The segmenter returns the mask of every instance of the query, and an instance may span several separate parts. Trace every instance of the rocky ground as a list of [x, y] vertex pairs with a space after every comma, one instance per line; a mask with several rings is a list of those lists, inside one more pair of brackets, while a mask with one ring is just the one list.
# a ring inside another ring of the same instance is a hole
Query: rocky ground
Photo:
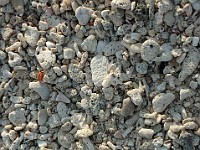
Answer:
[[0, 127], [1, 134], [0, 143], [0, 150], [137, 150], [200, 150], [200, 41], [200, 0], [89, 0], [0, 0]]

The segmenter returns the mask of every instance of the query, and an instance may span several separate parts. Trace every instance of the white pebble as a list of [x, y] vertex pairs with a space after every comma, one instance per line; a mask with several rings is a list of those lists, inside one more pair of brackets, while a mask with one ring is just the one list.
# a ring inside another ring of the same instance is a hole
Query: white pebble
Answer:
[[39, 81], [37, 82], [30, 82], [29, 84], [29, 88], [32, 89], [40, 95], [41, 99], [45, 100], [49, 98], [49, 96], [50, 92], [48, 87], [46, 83], [40, 83]]
[[138, 133], [140, 137], [148, 139], [152, 139], [154, 132], [152, 129], [143, 128], [139, 130]]
[[64, 59], [73, 59], [75, 56], [75, 51], [73, 49], [69, 48], [64, 48], [63, 51], [63, 55]]
[[157, 95], [153, 98], [152, 103], [154, 111], [158, 113], [163, 112], [171, 102], [175, 99], [175, 95], [172, 93], [161, 93]]

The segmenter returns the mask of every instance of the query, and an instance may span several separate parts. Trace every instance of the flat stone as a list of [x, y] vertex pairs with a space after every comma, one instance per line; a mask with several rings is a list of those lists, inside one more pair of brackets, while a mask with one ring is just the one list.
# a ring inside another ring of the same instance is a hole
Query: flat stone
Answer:
[[41, 99], [46, 100], [49, 98], [50, 92], [48, 87], [46, 83], [41, 83], [38, 81], [36, 82], [30, 82], [29, 84], [29, 88], [32, 89], [40, 95]]

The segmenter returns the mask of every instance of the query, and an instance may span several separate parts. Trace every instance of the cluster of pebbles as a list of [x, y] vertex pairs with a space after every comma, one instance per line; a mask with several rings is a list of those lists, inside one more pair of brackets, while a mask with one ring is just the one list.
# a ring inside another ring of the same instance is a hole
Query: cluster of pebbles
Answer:
[[[200, 0], [194, 0], [70, 0], [0, 0], [0, 114], [0, 129], [1, 133], [0, 144], [0, 150], [112, 150], [200, 150], [200, 41]], [[43, 81], [38, 81], [37, 74], [41, 71], [45, 72]]]

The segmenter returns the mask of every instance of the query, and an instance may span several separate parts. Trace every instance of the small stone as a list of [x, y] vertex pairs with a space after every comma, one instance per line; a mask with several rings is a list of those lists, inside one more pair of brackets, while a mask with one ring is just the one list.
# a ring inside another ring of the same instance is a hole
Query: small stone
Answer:
[[185, 150], [188, 150], [192, 148], [193, 146], [193, 137], [191, 133], [186, 132], [182, 132], [180, 135], [179, 139], [178, 142], [179, 140], [179, 145], [183, 147], [182, 148]]
[[136, 71], [141, 74], [147, 74], [148, 68], [148, 64], [146, 62], [142, 62], [140, 63], [136, 63]]
[[56, 98], [56, 101], [60, 102], [69, 103], [70, 103], [70, 99], [63, 94], [64, 93], [59, 92]]
[[43, 134], [47, 133], [48, 129], [46, 126], [40, 126], [39, 129], [40, 133]]
[[189, 89], [181, 89], [180, 92], [180, 100], [184, 100], [188, 98], [193, 96], [194, 94], [195, 96], [195, 92], [193, 90]]
[[38, 147], [43, 148], [41, 147], [46, 147], [47, 146], [47, 142], [45, 142], [47, 141], [37, 140]]
[[24, 13], [24, 5], [23, 0], [10, 0], [10, 1], [13, 6], [13, 7], [16, 11], [17, 12], [21, 14], [19, 15], [23, 15]]
[[175, 95], [172, 93], [161, 93], [157, 95], [153, 98], [152, 102], [153, 108], [155, 112], [160, 113], [164, 111], [171, 102], [175, 99]]
[[61, 127], [62, 132], [63, 131], [67, 131], [67, 132], [71, 130], [72, 128], [72, 123], [71, 122], [68, 122], [64, 123]]
[[67, 109], [68, 111], [66, 104], [62, 102], [59, 102], [57, 105], [57, 111], [60, 117], [63, 118], [67, 116]]
[[191, 49], [188, 53], [182, 64], [181, 72], [180, 72], [178, 77], [179, 81], [184, 81], [187, 77], [193, 73], [196, 68], [197, 68], [200, 61], [200, 54], [196, 48], [194, 47], [190, 47]]
[[78, 83], [82, 83], [84, 75], [82, 69], [81, 71], [81, 67], [77, 64], [71, 63], [68, 68], [68, 72], [71, 79], [72, 79], [76, 82]]
[[138, 133], [140, 137], [148, 139], [152, 139], [154, 132], [152, 129], [143, 128], [139, 130]]
[[58, 114], [53, 114], [49, 117], [48, 121], [50, 128], [54, 128], [60, 126], [61, 124], [61, 119]]
[[195, 130], [199, 127], [198, 126], [195, 122], [191, 121], [192, 122], [188, 122], [183, 125], [185, 129], [190, 130]]
[[11, 96], [10, 99], [10, 101], [16, 104], [18, 104], [22, 102], [23, 97], [19, 96]]
[[192, 37], [192, 46], [198, 46], [199, 42], [199, 37]]
[[156, 42], [153, 40], [149, 40], [151, 39], [147, 40], [142, 44], [141, 49], [141, 58], [146, 61], [148, 62], [152, 62], [154, 59], [154, 58], [158, 56], [159, 53], [160, 55], [160, 47], [157, 42]]
[[122, 109], [121, 107], [121, 112], [122, 116], [127, 117], [128, 116], [132, 116], [132, 115], [135, 110], [135, 106], [130, 99], [131, 98], [127, 98], [123, 100]]
[[9, 28], [3, 28], [1, 31], [1, 33], [3, 40], [7, 41], [13, 33], [14, 32], [13, 29]]
[[37, 82], [30, 82], [29, 84], [29, 88], [32, 89], [40, 95], [41, 99], [46, 100], [49, 98], [50, 92], [48, 87], [47, 84], [43, 83], [40, 83], [39, 81]]
[[127, 91], [127, 95], [131, 97], [132, 102], [136, 105], [139, 106], [143, 103], [143, 99], [141, 93], [142, 93], [141, 90], [137, 89], [135, 89]]
[[38, 118], [37, 118], [39, 126], [40, 125], [44, 125], [46, 123], [48, 116], [46, 109], [41, 109], [42, 110], [39, 110], [38, 114]]
[[116, 8], [125, 9], [129, 9], [131, 5], [131, 1], [129, 0], [112, 0], [111, 5], [111, 7]]
[[9, 113], [8, 117], [10, 121], [10, 122], [16, 126], [17, 126], [26, 122], [25, 114], [25, 110], [21, 108], [22, 109], [16, 109], [16, 110]]
[[28, 26], [26, 32], [25, 30], [25, 35], [24, 36], [28, 44], [32, 47], [36, 46], [37, 43], [40, 35], [40, 33], [36, 27], [34, 27]]
[[96, 56], [92, 58], [90, 65], [91, 68], [92, 78], [93, 81], [96, 86], [102, 86], [102, 83], [107, 74], [108, 66], [108, 59], [104, 56], [100, 55], [96, 55]]
[[93, 135], [93, 131], [89, 129], [80, 129], [82, 130], [77, 130], [76, 134], [74, 135], [77, 136], [79, 138], [89, 137], [89, 136]]
[[36, 50], [35, 55], [40, 65], [43, 69], [47, 69], [54, 65], [54, 64], [56, 61], [56, 55], [46, 47], [37, 47]]
[[75, 56], [75, 51], [73, 49], [69, 48], [64, 48], [63, 51], [63, 55], [64, 59], [73, 59]]
[[91, 52], [95, 52], [96, 50], [97, 45], [97, 41], [95, 35], [90, 35], [85, 39], [84, 40], [82, 44], [81, 43], [81, 48], [85, 51]]
[[191, 88], [195, 90], [198, 86], [198, 82], [192, 81], [191, 81], [189, 85]]
[[141, 36], [141, 34], [134, 32], [132, 33], [131, 34], [131, 39], [134, 40], [139, 41]]
[[75, 15], [78, 20], [80, 25], [86, 25], [89, 21], [91, 17], [91, 15], [93, 12], [93, 10], [89, 8], [82, 6], [78, 7], [75, 11]]
[[19, 54], [12, 52], [8, 52], [8, 58], [9, 56], [8, 64], [12, 67], [13, 67], [20, 64], [22, 60], [22, 58]]
[[8, 3], [9, 3], [10, 0], [1, 0], [0, 2], [0, 6], [4, 6]]
[[125, 50], [125, 48], [121, 43], [120, 41], [112, 41], [107, 44], [106, 45], [103, 50], [105, 56], [110, 56], [115, 54], [119, 51], [121, 51]]

